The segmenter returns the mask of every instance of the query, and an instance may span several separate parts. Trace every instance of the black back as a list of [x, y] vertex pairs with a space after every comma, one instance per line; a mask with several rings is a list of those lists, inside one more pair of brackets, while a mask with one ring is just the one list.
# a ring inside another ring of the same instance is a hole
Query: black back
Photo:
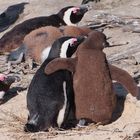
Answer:
[[29, 3], [22, 3], [14, 5], [13, 5], [7, 8], [8, 9], [1, 14], [0, 15], [0, 32], [4, 31], [5, 30], [18, 19], [20, 13], [21, 14], [23, 12], [24, 8], [25, 5]]

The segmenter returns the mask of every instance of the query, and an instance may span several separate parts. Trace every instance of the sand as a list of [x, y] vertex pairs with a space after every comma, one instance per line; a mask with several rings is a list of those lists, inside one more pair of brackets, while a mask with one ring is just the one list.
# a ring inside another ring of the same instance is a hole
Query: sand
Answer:
[[[27, 90], [20, 91], [16, 95], [15, 88], [16, 87], [20, 88], [24, 87], [28, 87], [29, 83], [32, 78], [33, 74], [25, 75], [21, 74], [21, 81], [13, 84], [11, 91], [13, 92], [9, 92], [10, 95], [7, 99], [4, 104], [0, 105], [0, 140], [43, 140], [47, 139], [56, 140], [92, 140], [140, 140], [140, 101], [136, 99], [129, 94], [126, 95], [123, 90], [119, 87], [117, 87], [117, 90], [119, 98], [118, 102], [119, 112], [120, 116], [119, 116], [111, 123], [105, 126], [92, 124], [84, 128], [75, 128], [71, 130], [63, 131], [51, 129], [49, 132], [27, 133], [23, 132], [23, 128], [27, 118], [28, 112], [26, 106], [26, 96]], [[113, 14], [120, 16], [124, 16], [139, 17], [140, 9], [140, 0], [134, 0], [101, 0], [101, 2], [96, 4], [94, 3], [89, 3], [93, 6], [93, 10], [89, 11], [84, 17], [82, 21], [79, 25], [86, 25], [90, 19], [90, 21], [94, 21], [94, 16], [98, 14], [104, 13]], [[61, 0], [29, 0], [30, 4], [26, 6], [23, 14], [21, 14], [19, 19], [9, 29], [2, 33], [0, 35], [1, 36], [16, 25], [21, 22], [32, 17], [43, 15], [49, 15], [56, 12], [63, 7], [69, 5], [79, 5], [82, 0], [73, 0], [69, 1]], [[131, 47], [139, 47], [140, 41], [140, 33], [123, 32], [122, 27], [117, 27], [113, 28], [106, 28], [104, 32], [108, 37], [112, 38], [108, 40], [112, 44], [127, 44], [123, 45], [104, 49], [107, 57], [111, 61], [112, 56], [113, 56], [127, 50]], [[126, 70], [133, 76], [134, 76], [136, 72], [140, 72], [140, 65], [135, 63], [136, 62], [129, 58], [121, 60], [115, 61], [110, 62]], [[5, 9], [12, 4], [19, 3], [19, 0], [0, 0], [0, 13]], [[20, 0], [21, 3], [25, 0]], [[128, 44], [125, 42], [129, 42]]]

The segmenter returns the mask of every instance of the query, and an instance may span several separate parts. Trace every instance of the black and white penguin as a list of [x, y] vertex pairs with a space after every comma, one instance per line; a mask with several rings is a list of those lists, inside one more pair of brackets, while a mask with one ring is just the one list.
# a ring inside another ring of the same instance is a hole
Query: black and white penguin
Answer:
[[82, 6], [72, 6], [66, 7], [62, 9], [56, 14], [55, 14], [48, 16], [37, 17], [30, 19], [27, 20], [21, 23], [16, 26], [11, 30], [5, 34], [3, 36], [0, 40], [0, 53], [7, 52], [8, 52], [14, 49], [19, 47], [21, 45], [24, 38], [27, 34], [31, 32], [31, 31], [44, 26], [48, 26], [50, 25], [58, 27], [62, 25], [75, 25], [79, 22], [80, 22], [84, 15], [89, 9], [89, 6], [85, 5], [80, 5]]
[[24, 8], [25, 5], [29, 3], [24, 2], [22, 3], [16, 4], [8, 7], [4, 12], [0, 14], [0, 32], [3, 32], [5, 30], [18, 19], [20, 14], [23, 12]]
[[27, 106], [29, 113], [28, 120], [26, 124], [25, 125], [25, 131], [35, 132], [38, 131], [47, 131], [50, 126], [55, 127], [61, 127], [63, 123], [65, 123], [67, 119], [68, 114], [72, 103], [75, 100], [71, 99], [73, 94], [72, 79], [71, 73], [67, 71], [59, 71], [49, 76], [46, 75], [44, 71], [47, 64], [52, 60], [59, 57], [64, 58], [69, 57], [70, 58], [77, 48], [79, 44], [83, 41], [85, 37], [80, 36], [82, 37], [64, 37], [60, 38], [54, 42], [51, 49], [48, 57], [37, 71], [32, 80], [27, 94]]
[[3, 100], [5, 95], [9, 89], [11, 85], [11, 84], [15, 82], [16, 78], [15, 76], [7, 76], [4, 74], [0, 74], [0, 104], [1, 104]]

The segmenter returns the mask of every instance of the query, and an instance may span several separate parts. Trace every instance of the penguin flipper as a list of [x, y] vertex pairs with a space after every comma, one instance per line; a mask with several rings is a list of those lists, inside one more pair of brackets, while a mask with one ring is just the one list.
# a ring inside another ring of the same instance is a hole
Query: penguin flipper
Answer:
[[131, 93], [132, 96], [137, 97], [138, 97], [139, 91], [139, 89], [135, 81], [131, 76], [129, 73], [124, 70], [110, 64], [109, 63], [109, 67], [111, 74], [112, 80], [114, 80], [118, 82], [124, 86], [129, 93]]

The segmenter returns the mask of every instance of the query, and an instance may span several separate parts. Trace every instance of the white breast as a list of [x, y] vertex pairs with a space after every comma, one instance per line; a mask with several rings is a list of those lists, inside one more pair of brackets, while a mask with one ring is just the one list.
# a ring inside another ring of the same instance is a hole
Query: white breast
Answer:
[[47, 59], [51, 49], [51, 46], [46, 48], [42, 51], [41, 57], [41, 61], [42, 63]]
[[61, 110], [59, 111], [57, 119], [57, 123], [60, 128], [64, 120], [65, 111], [66, 109], [67, 101], [66, 88], [66, 82], [63, 82], [63, 86], [64, 96], [64, 104]]

